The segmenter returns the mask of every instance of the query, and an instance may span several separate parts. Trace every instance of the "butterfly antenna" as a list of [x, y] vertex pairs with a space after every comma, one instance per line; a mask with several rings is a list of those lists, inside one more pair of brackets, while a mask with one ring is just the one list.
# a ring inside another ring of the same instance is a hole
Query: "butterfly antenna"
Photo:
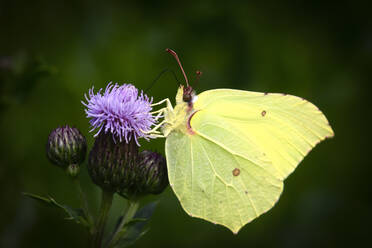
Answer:
[[170, 53], [176, 60], [178, 62], [179, 66], [180, 67], [185, 79], [187, 86], [189, 86], [188, 80], [184, 70], [180, 61], [177, 54], [172, 50], [168, 48], [166, 48], [166, 52]]
[[181, 83], [178, 79], [174, 71], [168, 68], [167, 68], [163, 70], [162, 70], [149, 86], [144, 92], [147, 93], [155, 84], [161, 77], [161, 76], [167, 72], [171, 72], [173, 76], [178, 83], [178, 84], [182, 84]]
[[195, 83], [194, 88], [198, 85], [200, 78], [201, 77], [203, 73], [201, 71], [197, 70], [196, 73], [196, 79]]

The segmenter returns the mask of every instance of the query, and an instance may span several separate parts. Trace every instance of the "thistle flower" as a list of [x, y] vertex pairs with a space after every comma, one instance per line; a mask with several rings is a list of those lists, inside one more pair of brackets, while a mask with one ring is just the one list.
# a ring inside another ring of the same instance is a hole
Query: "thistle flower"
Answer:
[[108, 133], [108, 132], [112, 133], [113, 139], [118, 138], [120, 142], [123, 140], [127, 143], [133, 138], [139, 147], [138, 138], [145, 138], [147, 141], [150, 137], [146, 133], [155, 122], [155, 119], [150, 112], [152, 108], [151, 104], [153, 100], [143, 93], [138, 91], [136, 87], [130, 84], [124, 84], [120, 86], [117, 84], [114, 85], [109, 83], [106, 88], [104, 94], [101, 89], [95, 95], [94, 88], [89, 89], [89, 94], [85, 96], [87, 103], [83, 102], [81, 103], [88, 108], [85, 111], [89, 119], [92, 127], [92, 131], [98, 129], [98, 130], [94, 137], [97, 137], [101, 132]]

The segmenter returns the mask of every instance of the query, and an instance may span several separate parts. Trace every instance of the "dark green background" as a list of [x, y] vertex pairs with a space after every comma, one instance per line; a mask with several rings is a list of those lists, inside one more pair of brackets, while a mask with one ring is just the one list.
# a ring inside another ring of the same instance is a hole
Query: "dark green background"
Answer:
[[[146, 89], [163, 69], [171, 67], [182, 78], [174, 59], [163, 50], [168, 47], [176, 49], [190, 78], [194, 82], [196, 69], [203, 71], [203, 76], [196, 88], [198, 92], [215, 88], [230, 88], [266, 92], [281, 92], [300, 96], [316, 104], [326, 115], [335, 131], [335, 137], [320, 144], [308, 155], [296, 170], [285, 182], [285, 189], [279, 201], [273, 209], [244, 227], [238, 235], [233, 235], [228, 229], [186, 216], [170, 188], [158, 197], [149, 198], [144, 201], [159, 199], [160, 203], [150, 224], [150, 230], [134, 247], [356, 247], [369, 240], [371, 233], [371, 173], [369, 132], [370, 128], [369, 90], [364, 85], [371, 82], [372, 40], [371, 15], [369, 6], [360, 2], [306, 1], [225, 2], [211, 1], [115, 1], [12, 1], [0, 2], [0, 198], [0, 247], [85, 247], [87, 238], [83, 228], [65, 220], [63, 213], [27, 199], [20, 194], [24, 191], [52, 195], [55, 199], [74, 205], [78, 205], [73, 186], [60, 169], [50, 165], [45, 156], [45, 146], [48, 134], [55, 127], [65, 124], [75, 125], [87, 136], [90, 148], [93, 140], [81, 101], [84, 95], [93, 84], [97, 89], [105, 86], [109, 81], [134, 84], [139, 88]], [[167, 97], [173, 99], [178, 85], [171, 74], [165, 74], [148, 93], [157, 101]], [[84, 167], [82, 174], [84, 189], [88, 191], [91, 202], [97, 205], [99, 191], [91, 182]], [[142, 143], [142, 147], [154, 149], [164, 153], [164, 139]], [[124, 202], [117, 198], [112, 212], [117, 214]]]

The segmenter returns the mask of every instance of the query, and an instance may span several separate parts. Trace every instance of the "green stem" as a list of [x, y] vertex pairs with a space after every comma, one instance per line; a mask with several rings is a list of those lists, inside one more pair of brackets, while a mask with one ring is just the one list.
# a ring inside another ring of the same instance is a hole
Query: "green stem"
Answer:
[[113, 194], [112, 192], [108, 192], [103, 190], [102, 193], [102, 198], [100, 210], [98, 218], [96, 222], [95, 229], [93, 235], [93, 247], [96, 248], [101, 248], [102, 241], [105, 227], [109, 212], [109, 211], [111, 207], [113, 198]]
[[111, 247], [111, 245], [114, 245], [121, 237], [123, 233], [122, 230], [125, 225], [126, 224], [134, 217], [138, 209], [139, 205], [139, 201], [137, 200], [128, 200], [128, 202], [129, 206], [123, 210], [123, 217], [118, 227], [113, 234], [111, 238], [107, 243], [105, 247]]
[[89, 231], [92, 233], [93, 231], [93, 227], [92, 229], [93, 223], [93, 218], [89, 210], [87, 201], [84, 193], [81, 186], [80, 181], [78, 177], [74, 177], [73, 180], [74, 183], [78, 191], [79, 196], [80, 200], [80, 204], [85, 216], [86, 216], [90, 229]]

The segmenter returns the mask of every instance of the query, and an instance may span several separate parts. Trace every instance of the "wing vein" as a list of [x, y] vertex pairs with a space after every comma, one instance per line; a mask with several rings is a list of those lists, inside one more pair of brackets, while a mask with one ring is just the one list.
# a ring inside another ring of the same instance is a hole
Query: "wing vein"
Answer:
[[194, 195], [194, 173], [193, 175], [194, 167], [194, 162], [192, 146], [192, 142], [190, 140], [190, 146], [191, 162], [191, 189], [192, 195], [191, 193], [192, 205], [191, 207], [194, 211], [194, 202], [195, 204]]
[[258, 167], [264, 170], [268, 173], [274, 177], [277, 177], [271, 173], [272, 172], [266, 170], [263, 166], [260, 165], [255, 163], [250, 159], [241, 154], [238, 154], [232, 151], [228, 148], [219, 142], [214, 140], [211, 138], [203, 134], [198, 131], [196, 131], [198, 135], [199, 135], [205, 139], [209, 141], [214, 143], [233, 155], [237, 156], [242, 157], [242, 158], [247, 160]]
[[215, 170], [213, 165], [205, 149], [203, 144], [202, 143], [200, 144], [208, 160], [209, 164], [213, 171], [216, 177], [217, 177], [226, 185], [228, 184]]

